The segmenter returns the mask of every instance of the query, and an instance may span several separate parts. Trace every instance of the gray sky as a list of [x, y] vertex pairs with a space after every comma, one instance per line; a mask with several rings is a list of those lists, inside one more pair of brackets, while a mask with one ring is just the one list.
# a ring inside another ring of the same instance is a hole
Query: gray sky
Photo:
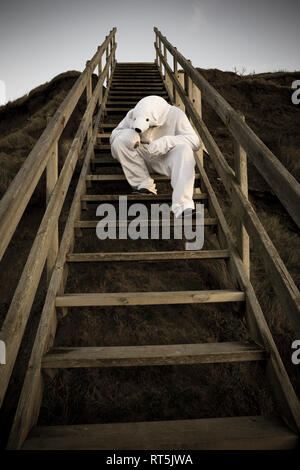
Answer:
[[112, 28], [117, 26], [117, 61], [154, 61], [154, 37], [153, 26], [157, 26], [173, 45], [196, 66], [232, 71], [235, 66], [240, 71], [244, 66], [249, 73], [253, 71], [300, 70], [299, 35], [300, 2], [295, 0], [114, 0], [1, 0], [0, 9], [0, 105], [5, 83], [7, 100], [12, 100], [23, 95], [35, 87], [51, 79], [58, 74], [71, 69], [83, 70], [86, 60], [90, 58]]

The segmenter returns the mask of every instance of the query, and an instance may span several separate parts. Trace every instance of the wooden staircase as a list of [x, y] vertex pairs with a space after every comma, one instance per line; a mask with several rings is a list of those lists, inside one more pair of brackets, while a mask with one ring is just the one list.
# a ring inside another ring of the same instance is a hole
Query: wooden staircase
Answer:
[[[171, 202], [171, 191], [159, 192], [158, 196], [130, 194], [129, 188], [119, 193], [125, 178], [119, 163], [110, 156], [109, 138], [112, 130], [128, 111], [144, 96], [152, 94], [163, 96], [169, 103], [174, 103], [158, 62], [150, 63], [114, 63], [98, 117], [94, 120], [95, 138], [92, 146], [87, 147], [86, 154], [50, 282], [31, 358], [7, 448], [40, 449], [213, 449], [290, 449], [298, 446], [299, 438], [297, 430], [299, 411], [297, 400], [237, 250], [234, 245], [224, 216], [212, 187], [203, 167], [199, 163], [194, 199], [205, 204], [205, 228], [207, 236], [214, 233], [218, 236], [221, 248], [212, 250], [182, 251], [75, 252], [75, 236], [82, 237], [84, 230], [95, 229], [98, 220], [87, 218], [91, 204], [117, 201], [120, 194], [128, 193], [128, 201], [164, 201]], [[43, 385], [43, 374], [52, 369], [104, 367], [129, 367], [197, 364], [232, 363], [246, 361], [259, 361], [265, 364], [273, 379], [274, 396], [284, 403], [282, 417], [253, 416], [165, 421], [47, 426], [36, 425], [40, 407]], [[69, 307], [88, 307], [160, 305], [222, 303], [226, 302], [238, 306], [244, 312], [253, 340], [245, 342], [240, 341], [211, 343], [107, 347], [54, 347], [57, 325], [56, 310], [71, 315]], [[235, 289], [155, 292], [68, 293], [64, 291], [68, 274], [68, 266], [73, 263], [131, 262], [133, 271], [136, 262], [149, 261], [153, 263], [173, 262], [191, 260], [225, 260]], [[153, 175], [158, 185], [168, 182], [166, 177]], [[105, 185], [114, 190], [105, 190]]]

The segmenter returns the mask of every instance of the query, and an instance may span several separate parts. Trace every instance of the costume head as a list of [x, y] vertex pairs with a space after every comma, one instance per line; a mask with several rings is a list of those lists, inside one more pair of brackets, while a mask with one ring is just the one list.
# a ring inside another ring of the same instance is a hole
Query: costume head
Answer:
[[134, 108], [130, 111], [128, 115], [131, 121], [131, 128], [135, 130], [139, 133], [142, 133], [149, 129], [149, 127], [154, 127], [161, 126], [165, 123], [167, 115], [171, 106], [166, 100], [159, 96], [152, 95], [144, 98], [139, 101]]

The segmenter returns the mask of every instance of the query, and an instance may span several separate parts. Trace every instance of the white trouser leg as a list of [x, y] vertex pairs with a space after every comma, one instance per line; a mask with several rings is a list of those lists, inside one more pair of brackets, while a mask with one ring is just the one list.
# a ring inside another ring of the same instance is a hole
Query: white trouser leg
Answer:
[[129, 129], [125, 129], [120, 132], [120, 134], [115, 137], [111, 146], [111, 152], [113, 157], [121, 163], [125, 176], [129, 184], [133, 187], [140, 189], [145, 188], [156, 194], [156, 186], [152, 177], [151, 178], [146, 164], [142, 156], [138, 154], [137, 150], [134, 148], [134, 144], [137, 139], [135, 130]]
[[155, 172], [166, 175], [171, 177], [171, 185], [173, 189], [172, 200], [172, 210], [177, 218], [184, 210], [189, 208], [194, 209], [193, 195], [195, 176], [195, 160], [193, 151], [188, 144], [178, 144], [163, 157], [152, 158], [151, 161], [147, 160]]

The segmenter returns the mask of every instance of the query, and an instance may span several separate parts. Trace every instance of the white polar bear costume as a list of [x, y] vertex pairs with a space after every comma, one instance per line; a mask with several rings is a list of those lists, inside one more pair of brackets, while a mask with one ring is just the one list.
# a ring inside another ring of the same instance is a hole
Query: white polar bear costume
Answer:
[[193, 194], [195, 175], [195, 163], [194, 152], [200, 149], [201, 144], [198, 137], [184, 112], [177, 107], [169, 104], [161, 97], [153, 95], [141, 99], [132, 110], [127, 113], [125, 117], [112, 132], [110, 139], [112, 156], [121, 163], [127, 181], [135, 189], [147, 189], [156, 195], [156, 185], [148, 172], [153, 172], [170, 177], [173, 190], [172, 197], [172, 207], [175, 217], [179, 217], [185, 209], [194, 209]]

